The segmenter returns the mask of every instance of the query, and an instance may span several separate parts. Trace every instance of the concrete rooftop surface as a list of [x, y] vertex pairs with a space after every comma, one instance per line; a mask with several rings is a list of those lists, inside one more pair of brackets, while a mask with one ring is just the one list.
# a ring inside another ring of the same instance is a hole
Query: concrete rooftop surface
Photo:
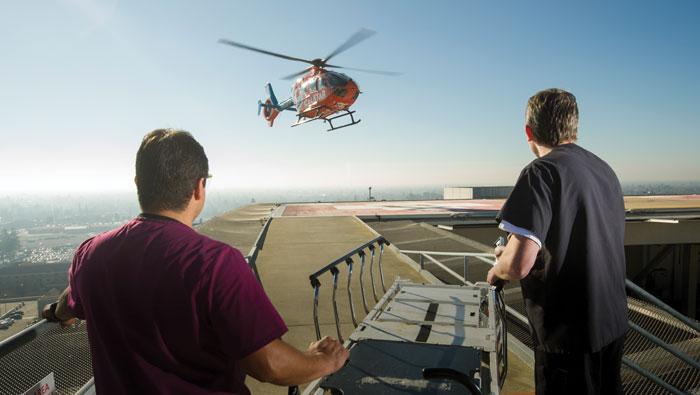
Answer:
[[[313, 291], [309, 279], [309, 275], [363, 244], [379, 236], [377, 232], [355, 216], [348, 214], [338, 215], [288, 216], [289, 209], [299, 205], [280, 205], [251, 204], [212, 219], [196, 229], [201, 233], [237, 247], [246, 255], [252, 246], [267, 217], [274, 213], [284, 215], [273, 218], [256, 262], [262, 284], [268, 296], [288, 326], [289, 332], [283, 336], [283, 340], [302, 350], [306, 350], [310, 342], [316, 340], [313, 318]], [[433, 278], [421, 275], [416, 264], [393, 247], [385, 247], [382, 262], [385, 284], [387, 290], [397, 277], [419, 283], [430, 283]], [[509, 372], [503, 389], [505, 393], [522, 393], [535, 391], [531, 368], [514, 354], [509, 353]], [[337, 338], [334, 315], [331, 302], [333, 278], [328, 272], [320, 276], [319, 319], [322, 334]], [[346, 339], [354, 329], [351, 318], [347, 292], [347, 278], [343, 263], [337, 293], [342, 336]], [[254, 394], [287, 394], [287, 388], [261, 383], [248, 376], [246, 383]], [[362, 320], [365, 315], [358, 281], [353, 280], [351, 287], [357, 320]], [[377, 261], [374, 265], [377, 297], [381, 298], [384, 293], [377, 272]], [[367, 305], [371, 309], [375, 304], [371, 289], [366, 289]], [[363, 274], [368, 277], [369, 257]], [[359, 276], [359, 264], [354, 270], [353, 277]], [[365, 278], [365, 288], [369, 283]]]

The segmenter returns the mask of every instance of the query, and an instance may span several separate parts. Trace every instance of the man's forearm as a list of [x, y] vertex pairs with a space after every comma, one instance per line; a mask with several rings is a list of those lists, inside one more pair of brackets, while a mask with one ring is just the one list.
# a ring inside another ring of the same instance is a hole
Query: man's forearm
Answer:
[[318, 378], [329, 374], [334, 371], [332, 363], [329, 357], [320, 353], [314, 353], [302, 352], [285, 343], [288, 348], [294, 350], [284, 354], [284, 357], [274, 360], [274, 374], [270, 381], [272, 383], [285, 386], [294, 385], [310, 382]]
[[67, 321], [74, 318], [68, 306], [68, 296], [70, 292], [70, 285], [61, 294], [58, 300], [58, 304], [56, 310], [56, 317], [62, 321]]
[[526, 277], [533, 265], [539, 249], [538, 244], [526, 237], [518, 235], [513, 235], [502, 254], [498, 258], [498, 262], [493, 268], [494, 274], [499, 278], [505, 280], [519, 280]]
[[258, 380], [284, 386], [296, 385], [306, 383], [334, 372], [339, 369], [347, 356], [342, 356], [319, 350], [303, 352], [280, 340], [275, 340], [264, 347], [240, 361], [245, 372]]

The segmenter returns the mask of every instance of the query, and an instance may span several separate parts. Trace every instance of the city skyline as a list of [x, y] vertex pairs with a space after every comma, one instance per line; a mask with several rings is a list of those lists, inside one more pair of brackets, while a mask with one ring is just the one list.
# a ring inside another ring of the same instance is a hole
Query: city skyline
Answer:
[[[700, 138], [697, 132], [700, 55], [693, 49], [700, 36], [700, 29], [693, 19], [700, 7], [696, 2], [652, 3], [629, 2], [570, 4], [547, 2], [532, 4], [447, 1], [435, 4], [406, 2], [341, 2], [281, 3], [263, 11], [254, 3], [217, 1], [202, 5], [184, 3], [76, 0], [47, 3], [32, 1], [3, 4], [0, 22], [6, 32], [0, 39], [6, 61], [0, 64], [0, 127], [4, 141], [0, 148], [0, 196], [27, 192], [86, 193], [135, 192], [133, 181], [135, 152], [143, 135], [152, 129], [167, 127], [187, 129], [202, 143], [209, 157], [214, 189], [277, 189], [423, 185], [512, 185], [522, 167], [534, 158], [524, 138], [524, 115], [527, 98], [539, 90], [557, 86], [576, 94], [580, 111], [579, 143], [610, 163], [622, 182], [699, 180], [700, 162], [694, 157]], [[324, 57], [361, 27], [377, 31], [376, 35], [334, 58], [334, 63], [347, 67], [399, 71], [401, 76], [391, 77], [348, 71], [359, 83], [363, 93], [353, 107], [361, 124], [330, 133], [320, 121], [290, 129], [296, 117], [290, 112], [280, 115], [272, 129], [256, 113], [257, 99], [265, 99], [264, 84], [270, 81], [279, 99], [287, 98], [292, 82], [278, 79], [305, 66], [218, 44], [220, 37], [302, 58]], [[351, 23], [336, 23], [350, 15]]]

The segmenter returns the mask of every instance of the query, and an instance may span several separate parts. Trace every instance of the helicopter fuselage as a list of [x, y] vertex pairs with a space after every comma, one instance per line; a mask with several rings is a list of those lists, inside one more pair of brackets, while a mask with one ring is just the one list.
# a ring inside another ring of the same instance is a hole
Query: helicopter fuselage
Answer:
[[[361, 93], [358, 84], [345, 74], [329, 71], [328, 68], [349, 68], [341, 66], [328, 64], [330, 59], [376, 33], [368, 29], [360, 29], [334, 51], [324, 58], [317, 58], [312, 60], [294, 57], [254, 47], [224, 39], [219, 39], [220, 43], [284, 59], [306, 63], [312, 65], [303, 70], [288, 76], [283, 79], [290, 79], [300, 76], [291, 89], [291, 97], [281, 102], [277, 101], [269, 82], [266, 86], [269, 98], [265, 101], [258, 100], [258, 114], [262, 113], [269, 126], [273, 126], [274, 121], [281, 111], [289, 110], [297, 112], [297, 122], [291, 126], [296, 126], [315, 120], [322, 120], [329, 123], [330, 127], [329, 131], [358, 124], [360, 120], [355, 119], [350, 108]], [[360, 69], [349, 69], [366, 72], [389, 75], [398, 75], [394, 72]], [[341, 126], [333, 125], [333, 120], [349, 117], [351, 122]]]
[[360, 91], [358, 84], [351, 78], [344, 74], [326, 70], [321, 68], [313, 67], [309, 72], [295, 82], [291, 90], [291, 95], [299, 117], [308, 118], [324, 118], [349, 108], [358, 98]]

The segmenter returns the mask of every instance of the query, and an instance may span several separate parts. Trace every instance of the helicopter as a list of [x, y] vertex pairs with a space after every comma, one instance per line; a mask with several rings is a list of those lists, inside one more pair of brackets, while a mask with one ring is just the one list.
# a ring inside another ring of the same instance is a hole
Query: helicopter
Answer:
[[[386, 75], [399, 75], [395, 72], [349, 68], [326, 63], [333, 57], [375, 34], [371, 29], [361, 29], [329, 55], [322, 59], [306, 60], [260, 49], [224, 39], [217, 40], [221, 43], [289, 60], [307, 63], [312, 65], [282, 79], [288, 80], [298, 77], [291, 90], [291, 97], [280, 102], [276, 97], [270, 83], [265, 85], [268, 97], [266, 101], [258, 100], [258, 116], [261, 112], [271, 128], [275, 119], [283, 110], [296, 111], [298, 120], [291, 127], [298, 126], [311, 121], [322, 120], [329, 123], [330, 131], [358, 124], [361, 120], [354, 117], [350, 107], [357, 99], [361, 92], [357, 82], [345, 74], [327, 69], [336, 68]], [[334, 120], [350, 116], [350, 122], [339, 126], [332, 125]]]

